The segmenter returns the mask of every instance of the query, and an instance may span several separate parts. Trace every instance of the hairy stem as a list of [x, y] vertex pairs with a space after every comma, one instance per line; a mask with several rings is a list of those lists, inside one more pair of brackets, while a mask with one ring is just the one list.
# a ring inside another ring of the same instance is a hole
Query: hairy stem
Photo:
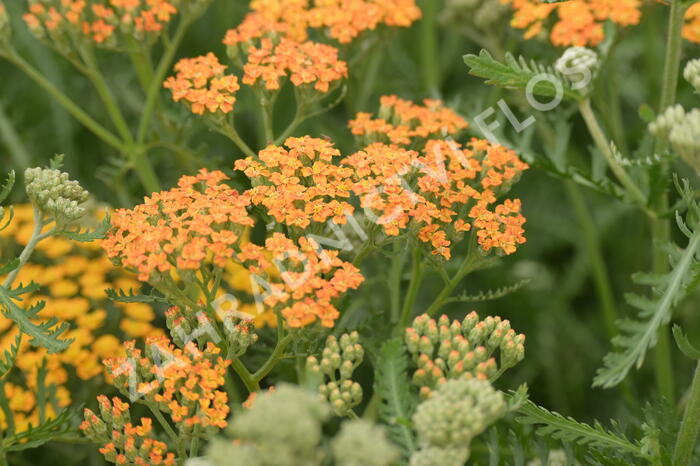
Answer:
[[396, 331], [401, 332], [407, 327], [411, 318], [414, 305], [423, 277], [423, 273], [421, 259], [421, 252], [420, 247], [414, 245], [412, 256], [412, 268], [409, 286], [403, 305], [401, 315], [401, 319]]
[[684, 413], [676, 443], [673, 456], [673, 464], [676, 466], [689, 466], [700, 429], [700, 361], [698, 361], [690, 389], [690, 397]]

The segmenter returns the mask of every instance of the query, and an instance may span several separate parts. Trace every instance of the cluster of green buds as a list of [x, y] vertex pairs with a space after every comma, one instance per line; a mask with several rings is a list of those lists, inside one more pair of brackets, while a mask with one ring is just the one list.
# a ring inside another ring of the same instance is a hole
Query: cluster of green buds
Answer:
[[698, 94], [700, 94], [700, 58], [695, 58], [697, 59], [690, 60], [686, 65], [684, 69], [683, 75], [686, 81], [690, 83]]
[[410, 466], [438, 465], [443, 466], [462, 466], [469, 456], [469, 447], [472, 440], [506, 413], [506, 404], [502, 393], [494, 389], [488, 381], [473, 379], [450, 380], [437, 389], [430, 398], [419, 404], [412, 418], [414, 428], [417, 434], [420, 450], [412, 456]]
[[82, 218], [87, 212], [81, 205], [89, 199], [89, 193], [81, 187], [77, 181], [70, 180], [68, 174], [57, 169], [36, 167], [27, 169], [25, 173], [25, 182], [26, 192], [32, 204], [45, 216], [56, 222], [57, 226], [62, 227], [70, 224]]
[[440, 16], [440, 21], [444, 24], [464, 30], [468, 34], [473, 29], [480, 31], [486, 31], [496, 26], [498, 22], [507, 17], [509, 7], [499, 0], [447, 0]]
[[224, 329], [227, 340], [229, 350], [233, 356], [238, 357], [247, 352], [248, 348], [258, 341], [259, 336], [255, 332], [255, 327], [252, 319], [238, 319], [227, 316], [224, 322]]
[[387, 466], [394, 465], [400, 456], [397, 448], [388, 440], [383, 426], [373, 424], [365, 420], [358, 419], [343, 423], [338, 434], [331, 440], [331, 447], [336, 466]]
[[332, 335], [327, 338], [325, 346], [322, 352], [320, 362], [315, 356], [310, 356], [307, 360], [307, 369], [313, 374], [324, 377], [318, 390], [321, 396], [329, 402], [335, 414], [339, 416], [348, 415], [353, 408], [362, 401], [362, 387], [351, 379], [354, 371], [362, 362], [365, 353], [359, 342], [359, 335], [356, 331], [349, 334], [343, 334], [339, 339]]
[[657, 137], [666, 140], [670, 145], [673, 151], [679, 155], [687, 164], [694, 168], [697, 173], [700, 174], [700, 109], [693, 109], [687, 113], [679, 104], [666, 109], [663, 113], [658, 116], [656, 120], [649, 125], [649, 131]]
[[576, 46], [567, 48], [559, 59], [555, 62], [555, 69], [562, 74], [571, 82], [574, 89], [583, 89], [590, 88], [590, 85], [597, 72], [600, 63], [596, 52], [585, 47], [580, 47]]
[[[510, 326], [510, 322], [499, 317], [490, 317], [480, 320], [477, 312], [470, 312], [461, 323], [457, 320], [451, 321], [445, 314], [437, 321], [424, 314], [415, 319], [412, 326], [406, 329], [405, 342], [417, 366], [413, 376], [413, 381], [420, 389], [421, 396], [426, 399], [436, 387], [451, 379], [462, 378], [469, 379], [474, 378], [493, 381], [524, 358], [524, 335], [516, 333]], [[494, 355], [499, 350], [499, 364]]]

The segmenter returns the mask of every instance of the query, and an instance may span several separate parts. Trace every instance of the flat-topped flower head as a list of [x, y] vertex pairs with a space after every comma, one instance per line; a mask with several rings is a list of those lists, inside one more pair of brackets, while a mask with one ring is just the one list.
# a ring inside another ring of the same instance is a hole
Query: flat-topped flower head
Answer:
[[35, 36], [42, 39], [59, 40], [64, 41], [76, 36], [83, 37], [98, 45], [110, 47], [124, 46], [124, 36], [130, 36], [140, 40], [153, 38], [164, 29], [178, 12], [176, 0], [30, 0], [29, 10], [24, 16], [25, 21]]
[[411, 145], [414, 141], [437, 137], [442, 138], [455, 135], [468, 126], [467, 122], [452, 110], [443, 106], [439, 100], [424, 99], [423, 105], [417, 105], [405, 100], [401, 99], [394, 95], [381, 97], [378, 118], [374, 118], [368, 113], [359, 113], [354, 120], [350, 121], [349, 126], [354, 135], [360, 137], [361, 141], [368, 143], [376, 141], [402, 145]]
[[638, 0], [575, 0], [558, 3], [545, 3], [535, 0], [504, 0], [504, 3], [510, 3], [515, 11], [511, 24], [514, 28], [525, 29], [525, 38], [529, 39], [539, 35], [550, 21], [550, 17], [555, 16], [554, 23], [549, 34], [552, 44], [559, 46], [594, 46], [600, 43], [604, 38], [604, 23], [608, 20], [621, 26], [630, 26], [638, 24], [641, 16], [641, 8], [642, 2]]
[[[257, 277], [256, 285], [265, 289], [263, 304], [280, 313], [289, 327], [296, 328], [319, 322], [326, 327], [332, 327], [340, 314], [333, 301], [351, 289], [357, 289], [364, 279], [357, 268], [351, 264], [340, 259], [337, 250], [321, 250], [319, 245], [315, 240], [301, 237], [296, 243], [281, 233], [274, 233], [265, 240], [265, 247], [248, 243], [241, 246], [241, 251], [237, 258], [249, 271]], [[268, 272], [274, 267], [278, 273], [272, 275]]]
[[240, 88], [236, 75], [225, 74], [226, 68], [212, 52], [203, 56], [181, 59], [175, 66], [176, 75], [168, 78], [164, 83], [164, 87], [171, 90], [173, 100], [177, 102], [183, 101], [189, 104], [192, 112], [201, 115], [205, 113], [217, 113], [226, 114], [232, 111], [236, 100], [235, 94]]
[[175, 188], [155, 194], [145, 199], [144, 203], [133, 208], [117, 210], [112, 217], [113, 227], [103, 242], [103, 246], [109, 257], [119, 265], [138, 272], [139, 280], [147, 281], [157, 274], [167, 274], [175, 270], [199, 270], [205, 263], [222, 267], [230, 260], [245, 228], [254, 225], [246, 210], [251, 200], [222, 182], [228, 178], [221, 172], [202, 169], [196, 176], [183, 176]]
[[258, 85], [267, 90], [275, 91], [280, 89], [282, 78], [287, 77], [295, 86], [326, 93], [343, 79], [347, 77], [347, 64], [343, 61], [338, 59], [338, 49], [327, 45], [308, 41], [300, 43], [290, 39], [283, 38], [277, 42], [269, 38], [263, 38], [258, 46], [250, 46], [247, 51], [247, 61], [243, 68], [244, 72], [243, 83], [252, 86]]
[[360, 206], [374, 218], [375, 223], [382, 226], [386, 235], [395, 236], [410, 231], [416, 231], [418, 240], [431, 246], [433, 254], [449, 259], [453, 242], [461, 238], [463, 233], [475, 227], [478, 242], [484, 251], [496, 250], [506, 254], [514, 253], [518, 245], [525, 242], [523, 226], [525, 219], [520, 213], [520, 200], [508, 200], [501, 204], [497, 203], [498, 197], [506, 192], [528, 166], [513, 151], [487, 141], [474, 139], [464, 147], [453, 141], [429, 139], [420, 151], [407, 150], [394, 145], [376, 142], [343, 160], [342, 164], [352, 167], [354, 172], [352, 192], [360, 198]]
[[300, 138], [288, 138], [282, 147], [270, 146], [259, 153], [257, 160], [250, 157], [246, 159], [236, 161], [235, 168], [244, 172], [253, 182], [253, 188], [246, 192], [253, 204], [265, 206], [268, 214], [278, 222], [292, 227], [305, 228], [313, 222], [324, 223], [331, 219], [337, 224], [346, 224], [346, 215], [352, 214], [354, 207], [349, 203], [352, 171], [349, 167], [338, 166], [332, 162], [340, 157], [340, 151], [336, 149], [330, 141], [305, 136]]
[[38, 209], [42, 214], [51, 218], [60, 226], [79, 220], [86, 214], [86, 209], [81, 205], [89, 199], [89, 193], [81, 187], [78, 182], [69, 179], [69, 174], [53, 168], [41, 168], [28, 168], [25, 173], [26, 192], [34, 207]]

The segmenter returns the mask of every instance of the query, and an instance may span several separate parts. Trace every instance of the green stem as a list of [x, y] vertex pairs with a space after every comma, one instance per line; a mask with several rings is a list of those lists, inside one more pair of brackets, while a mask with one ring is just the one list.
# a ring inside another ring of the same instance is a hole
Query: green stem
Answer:
[[614, 296], [610, 284], [610, 278], [604, 260], [594, 222], [577, 185], [571, 181], [566, 181], [565, 185], [583, 237], [583, 244], [590, 262], [597, 293], [600, 301], [604, 321], [609, 338], [613, 338], [617, 333], [616, 323], [618, 316]]
[[259, 370], [252, 375], [252, 379], [258, 384], [277, 364], [281, 359], [287, 346], [292, 340], [292, 334], [288, 334], [280, 339], [277, 343], [271, 355]]
[[200, 425], [196, 425], [193, 431], [193, 437], [191, 441], [189, 455], [189, 459], [197, 456], [198, 452], [200, 439], [199, 438], [201, 427]]
[[172, 39], [167, 44], [155, 71], [146, 95], [146, 99], [137, 131], [137, 143], [142, 144], [145, 140], [152, 119], [152, 115], [154, 110], [162, 83], [171, 65], [178, 48], [183, 39], [186, 32], [194, 18], [186, 18], [183, 16]]
[[30, 64], [15, 52], [11, 51], [5, 57], [12, 63], [20, 69], [49, 94], [67, 111], [94, 134], [103, 141], [121, 152], [126, 152], [124, 143], [110, 131], [102, 126], [64, 94]]
[[685, 466], [689, 465], [691, 460], [700, 430], [700, 361], [698, 361], [690, 389], [690, 397], [684, 413], [676, 443], [673, 456], [673, 465], [678, 466]]
[[595, 116], [591, 107], [589, 99], [585, 99], [579, 102], [579, 110], [596, 145], [606, 160], [607, 163], [617, 178], [637, 204], [643, 208], [645, 208], [647, 201], [645, 196], [622, 166], [616, 159], [612, 151], [608, 141]]
[[[179, 437], [170, 424], [163, 416], [159, 409], [150, 402], [143, 402], [149, 409], [152, 413], [156, 419], [163, 428], [171, 440], [175, 444], [180, 444]], [[182, 454], [180, 455], [183, 457], [186, 455]]]
[[437, 61], [438, 55], [436, 22], [437, 18], [438, 4], [437, 0], [424, 0], [421, 8], [423, 16], [420, 22], [420, 45], [421, 67], [424, 87], [429, 95], [438, 95], [439, 91], [440, 72], [439, 65]]
[[401, 290], [402, 274], [405, 256], [404, 251], [400, 242], [396, 241], [394, 244], [393, 253], [389, 275], [390, 311], [391, 320], [392, 324], [397, 324], [400, 318], [401, 300]]
[[474, 259], [472, 251], [470, 251], [467, 255], [454, 276], [446, 283], [441, 291], [433, 302], [428, 308], [426, 312], [429, 316], [434, 317], [447, 302], [451, 294], [464, 277], [481, 266], [481, 262]]
[[10, 156], [13, 160], [14, 165], [19, 169], [23, 171], [30, 166], [31, 160], [29, 153], [20, 138], [12, 123], [6, 114], [1, 104], [0, 107], [0, 138], [5, 142]]
[[251, 393], [259, 391], [260, 389], [259, 383], [254, 380], [253, 376], [247, 368], [239, 358], [234, 358], [232, 362], [232, 367], [234, 371], [239, 377], [245, 386], [247, 390]]
[[233, 124], [226, 121], [221, 127], [220, 132], [230, 138], [239, 148], [245, 155], [253, 158], [257, 159], [257, 155], [245, 142], [240, 136], [236, 130]]
[[421, 248], [414, 245], [412, 257], [412, 268], [411, 277], [408, 290], [403, 305], [399, 327], [394, 329], [401, 333], [407, 327], [412, 316], [412, 313], [416, 298], [423, 278], [421, 256]]
[[275, 145], [279, 145], [283, 143], [293, 132], [305, 119], [303, 112], [303, 106], [297, 102], [297, 106], [295, 112], [294, 118], [287, 127], [277, 139], [275, 139]]
[[42, 233], [43, 228], [47, 225], [40, 211], [36, 208], [34, 208], [34, 229], [31, 237], [29, 241], [22, 251], [19, 257], [19, 265], [12, 271], [8, 274], [2, 285], [3, 288], [8, 289], [10, 288], [22, 268], [28, 261], [39, 242], [53, 234], [53, 229], [45, 233]]
[[260, 94], [258, 97], [260, 104], [262, 108], [263, 120], [263, 126], [265, 142], [263, 143], [266, 145], [275, 142], [273, 123], [274, 99], [270, 99], [265, 95]]
[[[675, 1], [671, 3], [661, 95], [659, 106], [659, 113], [675, 102], [679, 75], [682, 46], [682, 30], [684, 22], [685, 5], [680, 1]], [[672, 403], [675, 399], [675, 390], [672, 367], [670, 335], [668, 326], [664, 326], [659, 329], [657, 340], [657, 344], [654, 350], [655, 374], [658, 392]], [[661, 244], [671, 240], [671, 230], [669, 218], [650, 218], [650, 227], [654, 244]], [[656, 274], [667, 274], [669, 264], [666, 252], [659, 247], [655, 247], [653, 258], [653, 269]], [[668, 193], [664, 189], [654, 207], [656, 212], [668, 212]], [[661, 153], [666, 143], [661, 137], [655, 141], [655, 153]], [[663, 171], [662, 178], [668, 170], [668, 166], [662, 166], [658, 169]]]

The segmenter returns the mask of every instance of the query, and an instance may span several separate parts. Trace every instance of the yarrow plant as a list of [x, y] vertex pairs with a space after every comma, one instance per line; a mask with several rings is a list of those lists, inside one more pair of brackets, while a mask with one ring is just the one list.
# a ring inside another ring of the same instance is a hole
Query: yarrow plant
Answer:
[[[210, 0], [0, 0], [0, 55], [9, 97], [0, 104], [0, 161], [21, 173], [21, 190], [11, 170], [0, 193], [0, 273], [0, 464], [244, 465], [249, 466], [461, 466], [467, 464], [696, 464], [700, 419], [700, 365], [692, 381], [679, 378], [699, 356], [691, 300], [697, 285], [700, 207], [692, 178], [700, 173], [700, 61], [692, 57], [700, 16], [697, 2], [481, 0], [251, 0], [245, 3]], [[619, 274], [649, 261], [649, 272], [633, 274], [625, 310], [617, 303], [630, 279]], [[73, 155], [41, 165], [34, 157], [64, 147]], [[615, 412], [610, 424], [577, 421], [574, 415], [590, 419]]]

